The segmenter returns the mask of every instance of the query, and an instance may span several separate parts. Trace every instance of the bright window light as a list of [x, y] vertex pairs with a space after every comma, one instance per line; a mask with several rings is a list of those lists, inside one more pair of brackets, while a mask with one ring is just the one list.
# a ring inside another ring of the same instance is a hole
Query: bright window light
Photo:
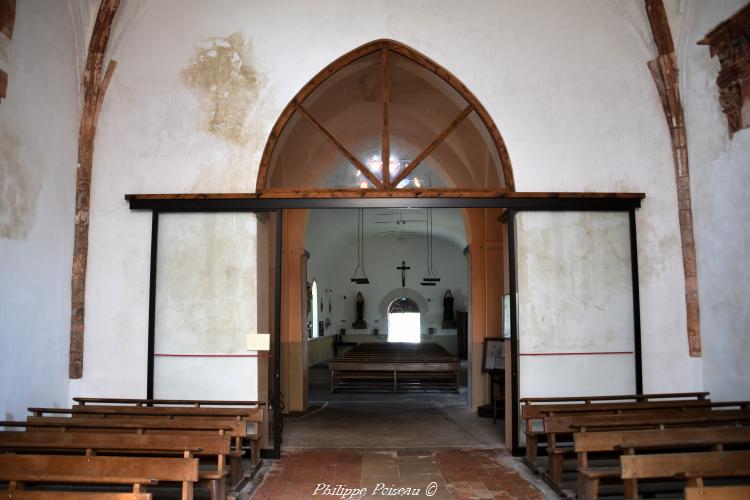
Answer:
[[420, 343], [421, 339], [420, 330], [420, 313], [404, 312], [388, 313], [388, 342], [397, 342]]
[[312, 286], [312, 337], [316, 337], [319, 335], [318, 326], [318, 293], [317, 282], [313, 279]]

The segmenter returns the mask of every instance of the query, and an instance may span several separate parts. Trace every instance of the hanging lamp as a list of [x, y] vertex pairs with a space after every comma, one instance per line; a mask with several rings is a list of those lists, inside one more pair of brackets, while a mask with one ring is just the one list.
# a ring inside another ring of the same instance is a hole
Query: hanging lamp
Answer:
[[432, 210], [433, 209], [427, 208], [426, 226], [427, 230], [426, 232], [427, 248], [427, 273], [420, 284], [423, 286], [435, 286], [442, 280], [433, 266], [433, 233]]
[[369, 284], [370, 282], [366, 275], [364, 267], [364, 227], [363, 209], [358, 209], [357, 234], [357, 266], [353, 275], [349, 281], [359, 284]]

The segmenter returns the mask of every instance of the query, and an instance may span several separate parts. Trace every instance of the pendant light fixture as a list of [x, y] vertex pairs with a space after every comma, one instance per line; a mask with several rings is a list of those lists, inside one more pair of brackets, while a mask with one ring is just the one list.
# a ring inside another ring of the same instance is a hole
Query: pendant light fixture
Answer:
[[366, 275], [364, 267], [364, 220], [363, 209], [358, 209], [357, 234], [357, 266], [353, 275], [350, 281], [357, 284], [369, 284], [370, 282]]
[[427, 228], [426, 234], [427, 246], [427, 273], [420, 284], [423, 286], [436, 286], [441, 279], [433, 266], [433, 232], [432, 209], [427, 208], [426, 226]]

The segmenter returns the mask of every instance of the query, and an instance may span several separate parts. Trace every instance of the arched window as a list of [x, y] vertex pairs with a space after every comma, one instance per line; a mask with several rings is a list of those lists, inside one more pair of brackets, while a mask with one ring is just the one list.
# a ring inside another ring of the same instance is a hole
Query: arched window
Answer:
[[312, 337], [318, 337], [320, 334], [318, 324], [318, 311], [319, 304], [318, 289], [316, 280], [313, 280], [311, 290], [312, 288]]
[[400, 342], [419, 343], [421, 339], [420, 319], [420, 312], [417, 303], [412, 299], [405, 297], [401, 297], [392, 301], [388, 308], [388, 342]]
[[261, 161], [257, 189], [309, 189], [313, 188], [378, 190], [448, 188], [481, 189], [513, 189], [512, 170], [502, 138], [484, 107], [457, 78], [433, 61], [406, 46], [390, 40], [379, 40], [361, 47], [343, 56], [315, 76], [287, 106], [271, 132]]

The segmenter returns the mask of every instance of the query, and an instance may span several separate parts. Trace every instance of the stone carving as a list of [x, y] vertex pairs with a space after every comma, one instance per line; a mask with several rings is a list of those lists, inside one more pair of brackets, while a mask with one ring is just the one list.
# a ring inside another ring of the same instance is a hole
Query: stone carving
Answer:
[[710, 55], [718, 57], [721, 67], [716, 82], [719, 88], [719, 101], [722, 109], [727, 119], [730, 139], [737, 130], [750, 127], [750, 3], [727, 20], [720, 24], [705, 36], [698, 44], [710, 46]]

